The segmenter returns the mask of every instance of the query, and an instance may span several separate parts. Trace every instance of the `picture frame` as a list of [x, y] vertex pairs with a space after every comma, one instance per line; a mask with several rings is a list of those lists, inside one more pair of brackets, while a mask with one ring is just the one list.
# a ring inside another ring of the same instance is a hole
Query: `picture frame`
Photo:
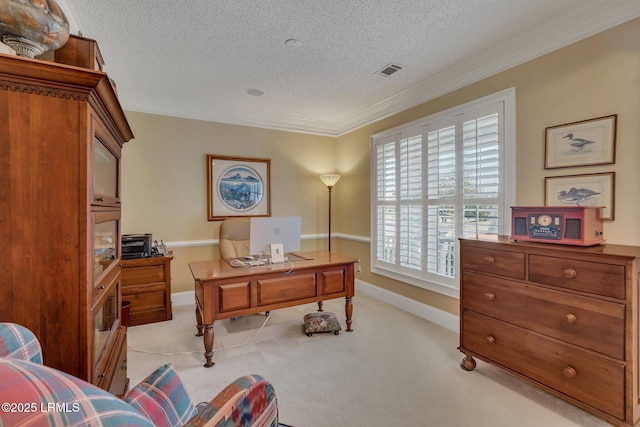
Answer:
[[609, 172], [605, 173], [597, 173], [577, 175], [545, 177], [545, 206], [602, 206], [602, 219], [607, 220], [614, 220], [615, 182], [615, 172]]
[[208, 216], [209, 221], [221, 220], [232, 217], [238, 217], [271, 216], [270, 189], [270, 159], [263, 158], [241, 157], [207, 154], [207, 194]]
[[570, 167], [609, 164], [615, 163], [615, 154], [617, 119], [617, 114], [545, 128], [545, 169], [565, 168]]

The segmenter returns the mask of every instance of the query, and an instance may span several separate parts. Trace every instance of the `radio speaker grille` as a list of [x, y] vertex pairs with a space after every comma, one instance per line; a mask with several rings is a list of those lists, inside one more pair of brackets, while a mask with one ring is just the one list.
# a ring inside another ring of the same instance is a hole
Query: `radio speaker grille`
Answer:
[[524, 236], [528, 235], [527, 224], [527, 218], [525, 217], [515, 217], [514, 224], [514, 235], [524, 235]]
[[581, 219], [566, 219], [565, 238], [572, 239], [581, 239]]

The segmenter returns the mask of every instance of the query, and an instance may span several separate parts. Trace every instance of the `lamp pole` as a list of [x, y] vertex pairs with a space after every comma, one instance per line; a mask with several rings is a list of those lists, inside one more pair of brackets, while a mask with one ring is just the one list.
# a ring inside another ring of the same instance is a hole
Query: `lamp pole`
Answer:
[[319, 177], [328, 188], [329, 196], [329, 202], [328, 207], [329, 205], [328, 216], [328, 251], [331, 252], [331, 195], [333, 186], [337, 183], [341, 176], [337, 174], [324, 174], [319, 176]]

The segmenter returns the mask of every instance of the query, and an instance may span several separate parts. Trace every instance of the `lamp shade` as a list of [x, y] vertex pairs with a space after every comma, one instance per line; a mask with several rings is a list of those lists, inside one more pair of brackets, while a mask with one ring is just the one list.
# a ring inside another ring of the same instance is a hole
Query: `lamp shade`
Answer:
[[340, 178], [340, 174], [325, 174], [318, 176], [327, 187], [332, 187], [337, 183]]

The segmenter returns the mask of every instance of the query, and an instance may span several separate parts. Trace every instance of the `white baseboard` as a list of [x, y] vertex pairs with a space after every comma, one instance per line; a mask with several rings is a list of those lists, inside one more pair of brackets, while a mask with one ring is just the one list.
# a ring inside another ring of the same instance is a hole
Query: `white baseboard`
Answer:
[[194, 305], [195, 310], [195, 291], [184, 291], [182, 292], [171, 293], [172, 307], [191, 305]]
[[356, 280], [356, 289], [361, 292], [391, 305], [412, 314], [450, 330], [459, 334], [459, 318], [458, 316], [406, 297], [360, 280]]
[[[356, 289], [361, 292], [379, 300], [402, 310], [439, 325], [454, 332], [459, 333], [459, 317], [455, 315], [403, 296], [360, 280], [356, 280]], [[171, 298], [173, 307], [181, 306], [195, 305], [195, 295], [194, 291], [185, 291], [183, 292], [172, 293]]]

